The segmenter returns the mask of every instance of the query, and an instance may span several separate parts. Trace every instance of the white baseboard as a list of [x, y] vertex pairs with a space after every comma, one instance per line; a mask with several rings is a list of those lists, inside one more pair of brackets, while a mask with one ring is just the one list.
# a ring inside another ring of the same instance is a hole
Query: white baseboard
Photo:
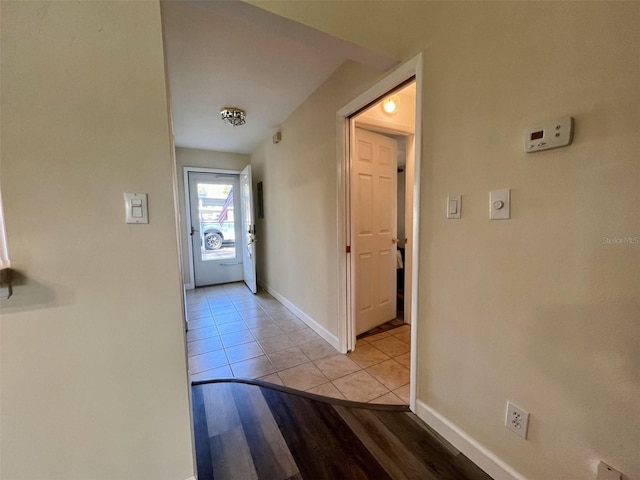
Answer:
[[266, 291], [291, 311], [297, 317], [335, 348], [340, 351], [339, 339], [310, 317], [287, 299], [281, 294], [262, 281], [258, 281], [258, 284]]
[[197, 478], [196, 477], [192, 475], [193, 476], [191, 476], [184, 480], [197, 480]]
[[[191, 290], [195, 289], [195, 287], [193, 283], [184, 283], [184, 289], [187, 290]], [[191, 479], [186, 479], [189, 480]]]
[[416, 414], [426, 423], [435, 430], [443, 437], [495, 480], [528, 480], [523, 476], [507, 464], [492, 452], [486, 448], [438, 412], [420, 400], [416, 400]]

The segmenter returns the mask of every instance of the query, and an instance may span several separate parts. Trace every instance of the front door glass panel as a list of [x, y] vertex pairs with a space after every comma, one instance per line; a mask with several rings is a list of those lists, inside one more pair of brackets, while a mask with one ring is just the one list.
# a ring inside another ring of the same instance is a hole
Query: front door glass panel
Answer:
[[236, 233], [233, 183], [213, 183], [197, 181], [198, 203], [198, 216], [200, 227], [201, 246], [200, 253], [202, 261], [236, 260]]

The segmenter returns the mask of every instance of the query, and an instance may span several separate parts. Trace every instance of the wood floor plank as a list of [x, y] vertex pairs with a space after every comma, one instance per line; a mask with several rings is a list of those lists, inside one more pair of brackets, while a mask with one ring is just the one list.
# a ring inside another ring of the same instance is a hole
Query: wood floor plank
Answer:
[[203, 391], [203, 400], [208, 420], [208, 436], [213, 437], [221, 433], [235, 429], [241, 425], [240, 418], [236, 407], [231, 389], [233, 384], [229, 383], [218, 383], [215, 388], [205, 388]]
[[262, 393], [279, 426], [304, 479], [313, 480], [358, 479], [367, 480], [372, 479], [381, 480], [390, 478], [387, 473], [330, 405], [323, 403], [268, 389], [262, 389]]
[[445, 439], [437, 432], [416, 415], [411, 412], [406, 412], [405, 417], [416, 423], [421, 428], [427, 430], [430, 436], [432, 436], [434, 441], [439, 442], [441, 446], [449, 452], [452, 456], [456, 456], [460, 454], [460, 451], [457, 449]]
[[209, 442], [208, 427], [208, 422], [204, 404], [204, 399], [203, 394], [204, 386], [201, 386], [192, 388], [193, 419], [194, 425], [194, 433], [196, 460], [197, 471], [199, 480], [213, 480], [213, 464]]
[[238, 427], [226, 430], [215, 436], [210, 438], [210, 443], [211, 455], [213, 466], [213, 475], [216, 480], [258, 480], [258, 477], [249, 446], [246, 439], [242, 426]]
[[341, 406], [334, 406], [335, 409], [385, 469], [394, 480], [406, 480], [419, 478], [425, 480], [441, 480], [436, 473], [431, 471], [428, 466], [401, 442], [370, 410], [348, 408]]
[[232, 389], [233, 396], [236, 403], [237, 410], [242, 413], [240, 418], [251, 453], [258, 478], [272, 480], [284, 480], [290, 478], [299, 473], [298, 467], [272, 415], [260, 390], [249, 385], [235, 384]]
[[303, 480], [303, 478], [299, 472], [292, 476], [285, 480]]
[[[423, 427], [405, 415], [391, 415], [387, 412], [372, 412], [408, 449], [413, 449], [417, 456], [422, 459], [429, 469], [436, 474], [438, 479], [453, 479], [466, 478], [470, 480], [492, 480], [487, 474], [464, 457], [452, 456], [450, 450], [442, 445], [440, 438], [436, 439]], [[473, 466], [463, 477], [457, 465], [465, 459]]]

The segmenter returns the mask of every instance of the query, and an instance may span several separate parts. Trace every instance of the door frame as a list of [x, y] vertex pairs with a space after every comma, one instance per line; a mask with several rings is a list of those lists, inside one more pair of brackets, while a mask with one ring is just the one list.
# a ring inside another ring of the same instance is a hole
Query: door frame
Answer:
[[420, 207], [420, 196], [422, 125], [423, 54], [421, 53], [398, 67], [338, 111], [336, 117], [337, 145], [337, 179], [338, 183], [337, 202], [337, 244], [339, 303], [339, 344], [341, 352], [345, 353], [354, 347], [355, 340], [352, 336], [354, 318], [353, 311], [353, 299], [351, 289], [351, 256], [346, 247], [350, 245], [351, 234], [350, 229], [350, 160], [351, 116], [413, 77], [416, 83], [416, 116], [415, 120], [413, 204], [405, 207], [413, 209], [411, 242], [413, 254], [411, 260], [411, 304], [410, 309], [411, 331], [410, 378], [410, 409], [415, 412], [417, 384], [417, 338], [419, 326], [418, 317], [418, 266]]
[[[192, 227], [191, 212], [191, 205], [189, 193], [189, 173], [204, 173], [238, 175], [242, 172], [237, 170], [197, 167], [183, 167], [184, 197], [185, 195], [185, 214], [186, 220], [185, 225], [188, 237]], [[187, 242], [189, 273], [189, 283], [185, 287], [186, 290], [191, 290], [195, 288], [195, 276], [193, 256], [193, 247], [191, 239]]]

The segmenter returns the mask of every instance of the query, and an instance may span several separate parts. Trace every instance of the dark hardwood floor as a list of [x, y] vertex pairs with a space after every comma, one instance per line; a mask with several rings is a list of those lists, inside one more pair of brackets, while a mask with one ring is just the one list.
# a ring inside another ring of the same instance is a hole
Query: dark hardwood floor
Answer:
[[238, 480], [261, 479], [276, 480], [303, 479], [307, 480], [400, 479], [447, 480], [452, 479], [486, 480], [491, 478], [403, 406], [379, 406], [343, 401], [290, 390], [285, 387], [269, 386], [263, 382], [217, 381], [193, 385], [194, 421], [198, 480]]

